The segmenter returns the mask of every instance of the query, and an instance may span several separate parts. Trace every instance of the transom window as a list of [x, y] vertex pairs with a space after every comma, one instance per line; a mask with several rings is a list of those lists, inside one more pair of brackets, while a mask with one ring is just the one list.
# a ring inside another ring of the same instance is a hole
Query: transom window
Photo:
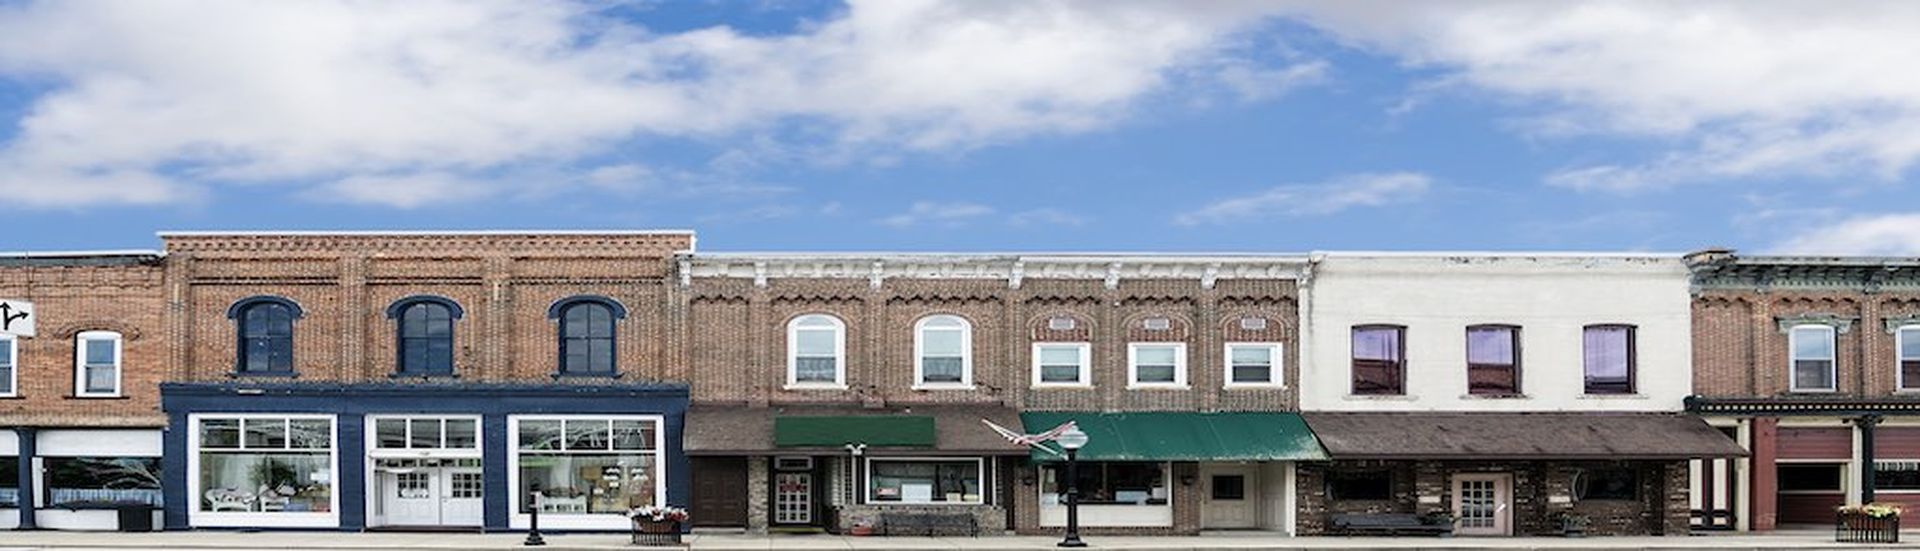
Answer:
[[1033, 347], [1034, 379], [1034, 386], [1083, 386], [1091, 384], [1088, 375], [1090, 363], [1090, 344], [1082, 342], [1062, 342], [1060, 343], [1035, 343]]
[[971, 326], [964, 318], [950, 315], [937, 315], [924, 318], [917, 323], [915, 343], [916, 353], [916, 386], [971, 386]]
[[1636, 358], [1635, 327], [1627, 325], [1591, 325], [1584, 328], [1583, 341], [1583, 357], [1585, 390], [1586, 394], [1633, 394], [1635, 390], [1635, 376]]
[[1226, 386], [1279, 386], [1283, 381], [1280, 371], [1282, 345], [1278, 343], [1228, 343], [1225, 347], [1225, 372], [1224, 377]]
[[1476, 395], [1516, 395], [1520, 393], [1519, 377], [1520, 355], [1519, 327], [1500, 325], [1480, 325], [1466, 328], [1468, 393]]
[[1355, 326], [1352, 330], [1351, 368], [1352, 372], [1352, 393], [1358, 395], [1395, 395], [1404, 394], [1405, 352], [1404, 343], [1405, 327], [1383, 325]]
[[82, 397], [111, 397], [120, 395], [122, 352], [122, 337], [120, 333], [109, 331], [86, 331], [76, 335], [76, 358], [75, 373], [76, 395]]
[[237, 331], [238, 357], [236, 363], [236, 372], [245, 375], [291, 374], [294, 370], [293, 358], [294, 320], [302, 316], [297, 304], [280, 297], [253, 297], [236, 303], [229, 311], [229, 318], [235, 320]]
[[0, 335], [0, 396], [14, 396], [17, 392], [17, 340], [13, 337]]
[[1909, 325], [1898, 328], [1896, 334], [1898, 352], [1897, 369], [1897, 382], [1899, 390], [1920, 390], [1920, 325]]
[[1186, 351], [1184, 343], [1129, 343], [1129, 359], [1130, 387], [1183, 387], [1187, 385], [1185, 362]]
[[788, 386], [821, 386], [838, 387], [845, 385], [844, 372], [845, 326], [839, 319], [825, 314], [811, 314], [798, 317], [788, 323]]
[[617, 373], [616, 323], [625, 316], [625, 309], [611, 300], [598, 297], [575, 297], [555, 303], [548, 316], [559, 320], [559, 373], [563, 375], [582, 375], [611, 376]]
[[1811, 391], [1816, 392], [1836, 390], [1835, 331], [1833, 327], [1824, 325], [1800, 325], [1792, 328], [1790, 336], [1792, 371], [1790, 379], [1791, 390], [1796, 392]]
[[436, 417], [381, 417], [374, 420], [377, 449], [465, 449], [470, 450], [478, 448], [478, 419], [469, 417], [442, 418]]
[[398, 320], [398, 350], [397, 373], [401, 375], [449, 375], [453, 373], [454, 353], [454, 320], [459, 319], [462, 313], [456, 304], [449, 300], [437, 297], [414, 297], [397, 303], [389, 309], [389, 317]]

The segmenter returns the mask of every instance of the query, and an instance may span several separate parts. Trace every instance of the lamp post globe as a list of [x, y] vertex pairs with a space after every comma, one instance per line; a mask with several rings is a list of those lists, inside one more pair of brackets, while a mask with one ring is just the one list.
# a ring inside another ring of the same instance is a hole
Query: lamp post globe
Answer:
[[1090, 437], [1076, 426], [1072, 426], [1056, 437], [1055, 441], [1066, 451], [1066, 470], [1067, 488], [1066, 492], [1067, 508], [1067, 525], [1064, 539], [1056, 545], [1059, 547], [1078, 548], [1088, 545], [1080, 539], [1078, 517], [1078, 503], [1079, 493], [1077, 471], [1077, 452], [1087, 444]]

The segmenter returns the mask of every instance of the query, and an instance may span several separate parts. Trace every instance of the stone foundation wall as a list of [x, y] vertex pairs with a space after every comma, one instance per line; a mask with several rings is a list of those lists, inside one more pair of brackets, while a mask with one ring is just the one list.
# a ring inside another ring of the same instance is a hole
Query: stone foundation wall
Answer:
[[[935, 513], [942, 514], [967, 513], [973, 515], [981, 535], [993, 535], [1006, 531], [1005, 510], [1001, 507], [993, 505], [888, 505], [863, 504], [865, 505], [843, 505], [838, 508], [837, 515], [838, 525], [844, 530], [862, 523], [876, 527], [876, 534], [880, 533], [880, 514], [885, 513]], [[921, 532], [916, 531], [897, 535], [917, 535]]]
[[[1588, 535], [1687, 535], [1689, 528], [1688, 476], [1685, 462], [1632, 461], [1626, 462], [1471, 461], [1338, 461], [1331, 463], [1303, 464], [1298, 468], [1297, 491], [1299, 506], [1297, 525], [1299, 535], [1326, 535], [1333, 515], [1356, 513], [1401, 513], [1422, 514], [1452, 511], [1452, 475], [1470, 473], [1503, 473], [1512, 475], [1512, 524], [1514, 536], [1557, 535], [1561, 530], [1561, 517], [1569, 512], [1589, 517]], [[1584, 468], [1633, 467], [1639, 474], [1639, 499], [1628, 501], [1574, 499], [1573, 480]], [[1394, 474], [1391, 499], [1374, 501], [1329, 500], [1326, 483], [1329, 470], [1361, 470], [1385, 468]]]

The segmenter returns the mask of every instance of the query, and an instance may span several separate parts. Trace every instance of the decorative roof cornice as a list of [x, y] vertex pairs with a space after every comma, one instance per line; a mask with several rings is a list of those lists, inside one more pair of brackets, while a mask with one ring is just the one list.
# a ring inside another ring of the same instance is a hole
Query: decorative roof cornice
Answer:
[[1732, 250], [1718, 249], [1697, 252], [1685, 257], [1693, 275], [1693, 286], [1697, 289], [1772, 289], [1865, 291], [1870, 292], [1890, 289], [1907, 290], [1920, 290], [1920, 257], [1834, 257], [1812, 256], [1737, 256]]
[[1712, 398], [1697, 396], [1689, 396], [1684, 401], [1686, 410], [1691, 413], [1710, 414], [1754, 414], [1784, 416], [1807, 415], [1920, 415], [1920, 397], [1908, 398], [1883, 397], [1878, 398], [1818, 397], [1773, 398]]
[[871, 254], [707, 254], [683, 255], [679, 261], [681, 285], [690, 285], [693, 278], [729, 278], [752, 279], [756, 285], [765, 286], [770, 278], [863, 279], [873, 288], [880, 288], [886, 279], [971, 279], [1000, 280], [1016, 290], [1029, 279], [1063, 279], [1101, 281], [1107, 288], [1116, 288], [1121, 280], [1193, 280], [1205, 289], [1224, 279], [1296, 280], [1306, 276], [1309, 259], [1303, 255], [1003, 254], [879, 253]]

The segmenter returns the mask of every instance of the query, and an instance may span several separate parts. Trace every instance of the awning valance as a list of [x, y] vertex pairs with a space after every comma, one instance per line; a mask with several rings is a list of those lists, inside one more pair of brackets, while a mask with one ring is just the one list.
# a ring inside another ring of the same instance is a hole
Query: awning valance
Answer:
[[1332, 459], [1678, 459], [1745, 456], [1744, 448], [1696, 416], [1671, 414], [1539, 413], [1418, 413], [1308, 413], [1303, 416]]
[[[1045, 431], [1071, 420], [1090, 436], [1088, 443], [1079, 453], [1079, 459], [1094, 461], [1274, 461], [1327, 459], [1323, 451], [1299, 414], [1275, 412], [1139, 412], [1117, 413], [1080, 412], [1027, 412], [1020, 415], [1027, 433]], [[1036, 460], [1055, 462], [1063, 457], [1035, 450], [1031, 456]]]
[[807, 406], [750, 407], [742, 406], [694, 406], [688, 410], [685, 450], [693, 455], [755, 455], [821, 453], [845, 453], [847, 444], [864, 444], [868, 454], [1009, 455], [1024, 453], [1025, 448], [1013, 445], [981, 423], [982, 418], [1007, 427], [1017, 424], [1019, 416], [1011, 409], [998, 406], [942, 405], [886, 408]]
[[778, 448], [811, 447], [832, 447], [857, 444], [879, 447], [916, 447], [931, 448], [935, 443], [935, 419], [925, 415], [900, 415], [896, 416], [775, 416], [774, 421], [774, 446]]

